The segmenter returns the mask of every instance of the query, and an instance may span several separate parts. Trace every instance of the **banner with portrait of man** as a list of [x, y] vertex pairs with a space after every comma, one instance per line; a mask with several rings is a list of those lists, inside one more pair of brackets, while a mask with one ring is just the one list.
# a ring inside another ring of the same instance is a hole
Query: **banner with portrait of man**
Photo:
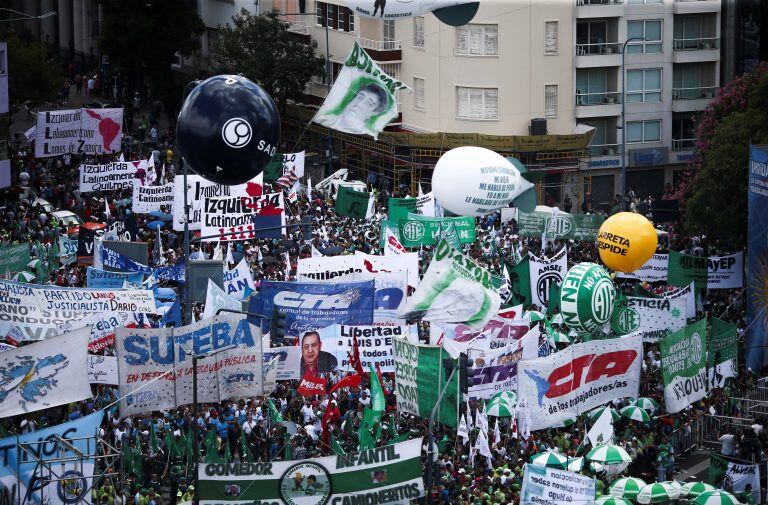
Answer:
[[398, 116], [396, 96], [397, 91], [409, 88], [405, 84], [386, 74], [356, 41], [328, 95], [312, 121], [338, 131], [354, 134], [367, 134], [376, 139], [378, 135], [390, 121]]

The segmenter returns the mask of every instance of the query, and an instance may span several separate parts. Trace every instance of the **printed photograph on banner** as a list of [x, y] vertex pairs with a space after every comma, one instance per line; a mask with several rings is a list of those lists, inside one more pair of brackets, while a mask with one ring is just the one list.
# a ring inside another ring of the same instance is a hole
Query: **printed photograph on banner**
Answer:
[[41, 112], [37, 114], [35, 137], [35, 157], [40, 158], [71, 154], [101, 155], [119, 152], [121, 148], [123, 119], [123, 108], [103, 108], [95, 109], [84, 108]]
[[[323, 350], [334, 357], [339, 370], [348, 371], [354, 371], [348, 357], [353, 354], [354, 341], [356, 337], [359, 351], [361, 364], [364, 370], [369, 370], [370, 366], [378, 365], [383, 373], [394, 372], [393, 338], [418, 338], [418, 333], [415, 326], [352, 326], [335, 324], [317, 331], [321, 340]], [[302, 356], [304, 351], [302, 346]]]

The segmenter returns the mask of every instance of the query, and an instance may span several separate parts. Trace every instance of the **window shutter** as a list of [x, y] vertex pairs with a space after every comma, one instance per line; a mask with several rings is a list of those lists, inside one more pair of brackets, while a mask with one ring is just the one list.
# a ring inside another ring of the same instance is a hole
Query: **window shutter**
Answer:
[[470, 55], [484, 55], [483, 48], [484, 41], [483, 38], [483, 27], [476, 25], [470, 25]]
[[468, 26], [464, 26], [456, 28], [457, 40], [457, 54], [465, 55], [469, 54], [469, 30]]
[[414, 78], [415, 102], [414, 104], [416, 109], [425, 109], [424, 84], [424, 80], [420, 78]]
[[558, 40], [558, 21], [546, 21], [545, 24], [545, 53], [552, 54], [557, 53], [558, 47], [557, 48]]
[[499, 116], [498, 111], [498, 89], [485, 89], [485, 112], [484, 119], [498, 119]]
[[459, 118], [463, 118], [470, 119], [470, 89], [468, 88], [459, 87], [457, 94], [457, 115]]
[[489, 25], [485, 27], [485, 48], [484, 55], [498, 55], [498, 27]]

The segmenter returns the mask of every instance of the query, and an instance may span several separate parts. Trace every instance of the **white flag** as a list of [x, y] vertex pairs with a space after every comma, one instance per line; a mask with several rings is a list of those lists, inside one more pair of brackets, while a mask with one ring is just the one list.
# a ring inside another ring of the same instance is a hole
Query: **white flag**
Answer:
[[610, 408], [605, 408], [598, 418], [587, 433], [587, 437], [593, 447], [597, 447], [599, 445], [603, 445], [611, 443], [614, 436], [613, 422]]
[[461, 417], [459, 425], [457, 431], [457, 436], [461, 437], [463, 441], [463, 445], [467, 443], [469, 439], [468, 428], [467, 423], [466, 416], [464, 413]]
[[224, 258], [223, 253], [223, 249], [222, 244], [223, 243], [219, 242], [216, 247], [213, 255], [212, 260], [216, 260], [223, 261]]
[[476, 441], [476, 450], [482, 455], [486, 457], [486, 464], [490, 466], [492, 463], [493, 459], [486, 434], [482, 430], [478, 434]]
[[226, 260], [227, 266], [231, 265], [230, 264], [235, 262], [232, 252], [232, 243], [230, 240], [227, 245]]
[[500, 441], [501, 437], [500, 432], [499, 423], [498, 419], [496, 419], [494, 431], [494, 443], [498, 444]]
[[375, 213], [375, 201], [374, 194], [372, 191], [369, 195], [368, 205], [367, 207], [365, 219], [367, 220], [373, 218], [373, 217]]
[[108, 202], [108, 200], [105, 196], [104, 200], [105, 202], [105, 215], [108, 217], [112, 216], [111, 215]]
[[275, 355], [269, 362], [264, 365], [262, 372], [263, 373], [264, 395], [269, 395], [274, 391], [277, 381], [277, 375], [280, 355]]
[[424, 196], [424, 193], [420, 181], [418, 184], [418, 197], [420, 197]]
[[121, 151], [118, 161], [121, 162], [125, 162], [124, 155]]
[[405, 254], [408, 252], [405, 248], [394, 235], [392, 231], [387, 227], [385, 231], [384, 251], [384, 255], [388, 256]]
[[311, 245], [311, 257], [322, 257], [324, 256], [320, 251], [316, 249], [314, 245]]
[[306, 192], [308, 200], [311, 202], [312, 198], [312, 183], [311, 178], [308, 178], [307, 181], [307, 185]]

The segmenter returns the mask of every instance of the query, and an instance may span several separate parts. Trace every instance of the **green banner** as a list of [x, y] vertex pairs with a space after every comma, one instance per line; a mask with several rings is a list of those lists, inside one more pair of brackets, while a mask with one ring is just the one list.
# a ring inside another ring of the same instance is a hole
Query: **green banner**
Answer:
[[407, 503], [424, 495], [424, 490], [421, 466], [421, 438], [373, 449], [332, 456], [302, 460], [247, 463], [236, 462], [198, 465], [200, 505], [250, 503], [274, 504], [281, 503], [294, 505], [336, 503]]
[[706, 319], [702, 319], [697, 322], [672, 333], [660, 341], [661, 359], [661, 368], [664, 385], [665, 406], [668, 413], [676, 413], [706, 396], [708, 387], [706, 367], [707, 357], [707, 336]]
[[717, 318], [711, 318], [711, 330], [708, 347], [708, 357], [707, 366], [709, 370], [710, 382], [710, 387], [723, 387], [727, 379], [736, 377], [738, 368], [738, 337], [736, 325], [721, 320]]
[[476, 239], [476, 234], [475, 219], [472, 217], [462, 217], [444, 218], [423, 216], [416, 214], [408, 213], [405, 218], [399, 221], [398, 226], [399, 234], [399, 239], [402, 245], [407, 248], [417, 248], [423, 246], [428, 246], [435, 245], [438, 240], [440, 232], [441, 224], [445, 222], [451, 222], [459, 239], [462, 244], [473, 243]]
[[7, 273], [13, 274], [21, 271], [28, 270], [27, 264], [31, 261], [30, 254], [30, 247], [29, 243], [19, 244], [19, 245], [4, 247], [0, 247], [0, 275], [4, 275]]
[[[760, 494], [761, 490], [759, 465], [754, 463], [747, 463], [738, 460], [734, 461], [728, 459], [718, 454], [710, 454], [710, 462], [708, 476], [708, 483], [718, 488], [727, 489], [733, 493], [740, 503], [760, 503]], [[745, 492], [748, 485], [751, 487], [752, 493], [751, 497]]]
[[439, 422], [455, 429], [458, 425], [458, 412], [460, 397], [458, 386], [458, 373], [455, 373], [446, 387], [448, 376], [442, 364], [444, 359], [450, 359], [450, 355], [441, 347], [412, 344], [405, 339], [395, 338], [393, 342], [395, 365], [395, 379], [398, 411], [413, 414], [425, 419], [429, 419], [438, 399], [441, 390], [445, 387], [445, 392], [439, 405], [435, 419]]
[[388, 198], [388, 221], [396, 226], [401, 220], [406, 218], [409, 213], [415, 213], [417, 209], [418, 198]]
[[337, 214], [360, 219], [365, 219], [370, 193], [353, 190], [344, 186], [339, 186], [335, 204], [335, 210]]
[[694, 282], [697, 289], [706, 289], [708, 282], [708, 258], [705, 256], [695, 256], [683, 254], [675, 251], [670, 251], [668, 259], [668, 276], [667, 281], [668, 285], [684, 287]]
[[547, 229], [546, 238], [551, 239], [565, 239], [579, 241], [596, 241], [598, 231], [604, 220], [603, 216], [594, 214], [584, 215], [573, 215], [561, 212], [554, 218], [550, 212], [542, 212], [538, 211], [529, 213], [518, 211], [519, 236], [540, 238]]
[[529, 260], [527, 257], [512, 267], [505, 263], [509, 277], [509, 283], [511, 295], [507, 303], [512, 306], [522, 304], [526, 306], [530, 305], [532, 300], [531, 295], [530, 272]]

